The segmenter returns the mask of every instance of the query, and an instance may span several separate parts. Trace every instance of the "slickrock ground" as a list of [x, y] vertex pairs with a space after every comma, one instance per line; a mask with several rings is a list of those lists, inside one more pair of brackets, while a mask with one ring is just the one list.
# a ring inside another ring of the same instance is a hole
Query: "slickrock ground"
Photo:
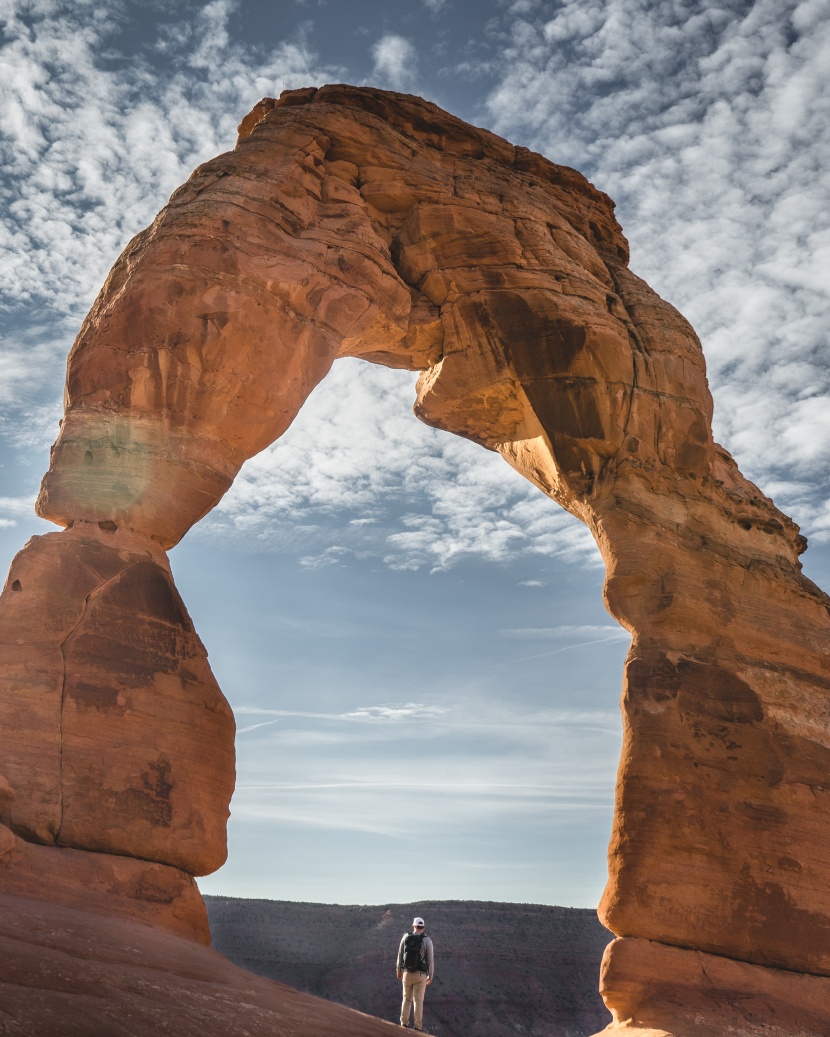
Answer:
[[[716, 1016], [723, 1033], [830, 1034], [830, 599], [800, 573], [801, 535], [711, 438], [712, 405], [700, 343], [684, 318], [627, 268], [628, 250], [609, 199], [577, 173], [460, 121], [416, 97], [330, 85], [263, 100], [243, 121], [236, 149], [201, 166], [117, 261], [81, 330], [68, 360], [65, 413], [37, 510], [65, 531], [32, 541], [15, 560], [0, 601], [0, 823], [25, 842], [173, 868], [162, 896], [151, 883], [111, 876], [120, 908], [147, 918], [147, 903], [167, 903], [166, 916], [187, 917], [188, 878], [217, 868], [225, 856], [225, 819], [233, 784], [232, 719], [167, 568], [164, 552], [219, 501], [244, 461], [281, 435], [336, 358], [346, 355], [420, 371], [415, 410], [420, 419], [494, 449], [545, 493], [589, 525], [606, 562], [606, 607], [633, 635], [623, 692], [623, 746], [602, 922], [619, 937], [606, 959], [602, 990], [620, 1028], [642, 1023], [679, 1037], [700, 1037]], [[0, 890], [26, 887], [27, 855], [4, 835]], [[774, 1004], [756, 995], [766, 985], [776, 990]]]
[[518, 1033], [540, 1037], [588, 1037], [611, 1021], [597, 990], [600, 959], [611, 935], [599, 924], [594, 911], [531, 905], [455, 901], [363, 907], [206, 897], [215, 948], [242, 967], [385, 1019], [396, 1020], [400, 1005], [400, 984], [394, 977], [394, 963], [400, 938], [416, 914], [424, 916], [436, 949], [436, 975], [426, 997], [425, 1026], [437, 1037], [515, 1037]]
[[173, 936], [146, 925], [93, 912], [0, 894], [0, 1033], [6, 1037], [219, 1037], [316, 1037], [338, 1034], [348, 1037], [394, 1037], [401, 1028], [241, 970], [205, 946]]

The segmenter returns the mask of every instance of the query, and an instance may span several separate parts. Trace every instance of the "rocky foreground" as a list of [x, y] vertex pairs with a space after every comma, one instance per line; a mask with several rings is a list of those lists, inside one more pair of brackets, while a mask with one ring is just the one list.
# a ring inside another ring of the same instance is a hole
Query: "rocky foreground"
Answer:
[[417, 913], [424, 916], [436, 950], [436, 975], [427, 995], [424, 1026], [437, 1037], [586, 1037], [601, 1030], [611, 1019], [597, 990], [600, 959], [610, 936], [591, 910], [534, 905], [460, 901], [444, 901], [374, 906], [348, 906], [217, 897], [206, 897], [214, 948], [244, 969], [381, 1018], [396, 1021], [400, 1006], [400, 985], [393, 974], [399, 939]]
[[333, 1033], [341, 1037], [396, 1037], [399, 1027], [246, 972], [201, 943], [127, 917], [0, 893], [0, 1036], [5, 1037], [322, 1037]]

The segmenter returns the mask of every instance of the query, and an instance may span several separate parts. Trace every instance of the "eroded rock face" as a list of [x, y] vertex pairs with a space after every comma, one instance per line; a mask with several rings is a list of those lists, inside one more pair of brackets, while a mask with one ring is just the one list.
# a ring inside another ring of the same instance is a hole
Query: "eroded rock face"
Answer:
[[600, 986], [605, 1001], [613, 1006], [614, 1022], [602, 1032], [605, 1037], [663, 1037], [667, 1033], [681, 1037], [723, 1037], [727, 1035], [760, 1037], [823, 1037], [830, 1032], [830, 978], [787, 972], [647, 940], [623, 938], [610, 943], [604, 958]]
[[165, 555], [154, 541], [80, 522], [65, 532], [33, 538], [13, 561], [0, 604], [0, 726], [5, 734], [1, 766], [12, 793], [0, 807], [0, 819], [29, 841], [157, 861], [196, 875], [212, 872], [225, 861], [228, 805], [233, 788], [233, 716], [211, 673], [205, 652], [175, 587]]
[[[189, 641], [158, 557], [221, 498], [242, 462], [280, 436], [337, 356], [352, 356], [421, 372], [415, 409], [420, 419], [494, 449], [549, 496], [589, 525], [606, 560], [606, 606], [634, 636], [624, 680], [624, 743], [602, 921], [621, 936], [743, 961], [745, 966], [830, 975], [830, 859], [822, 850], [830, 816], [829, 601], [799, 570], [799, 532], [711, 440], [711, 403], [699, 341], [685, 319], [627, 269], [627, 247], [607, 198], [576, 173], [459, 121], [420, 99], [350, 87], [323, 87], [265, 100], [242, 122], [237, 149], [201, 166], [117, 261], [69, 356], [66, 416], [39, 499], [39, 513], [63, 525], [112, 528], [142, 544], [147, 558], [97, 596], [63, 650], [79, 676], [62, 701], [67, 730], [56, 733], [58, 643], [86, 595], [106, 578], [84, 567], [68, 600], [49, 606], [55, 618], [23, 654], [9, 638], [12, 720], [24, 733], [8, 778], [16, 793], [9, 816], [16, 831], [28, 837], [125, 854], [151, 832], [153, 859], [194, 871], [219, 860], [208, 812], [222, 809], [230, 763], [206, 798], [195, 796], [160, 825], [169, 773], [202, 773], [185, 736], [158, 748], [169, 727], [154, 711], [156, 696], [183, 695], [181, 716], [188, 714], [188, 688], [210, 684], [204, 671], [183, 663]], [[170, 640], [157, 659], [127, 657], [143, 691], [109, 673], [131, 609]], [[88, 748], [106, 742], [122, 696], [132, 695], [130, 762], [105, 789]], [[618, 955], [606, 996], [613, 1011], [628, 967], [639, 984], [642, 960]], [[61, 736], [78, 758], [78, 778], [56, 784], [55, 748]], [[656, 996], [649, 1003], [651, 1026], [678, 1033], [676, 1018]], [[53, 771], [41, 780], [28, 772], [40, 745]], [[226, 738], [227, 723], [205, 719], [205, 737]], [[107, 629], [117, 631], [111, 649], [101, 647]], [[16, 593], [13, 572], [2, 605]], [[29, 673], [21, 658], [39, 657]], [[37, 699], [18, 689], [42, 687]]]
[[[40, 910], [28, 902], [35, 900], [88, 912], [132, 919], [183, 938], [210, 945], [210, 934], [205, 905], [192, 877], [183, 871], [160, 864], [107, 853], [89, 852], [41, 845], [19, 838], [6, 826], [0, 824], [0, 889], [3, 895], [20, 899], [21, 910]], [[4, 979], [0, 971], [0, 985]]]

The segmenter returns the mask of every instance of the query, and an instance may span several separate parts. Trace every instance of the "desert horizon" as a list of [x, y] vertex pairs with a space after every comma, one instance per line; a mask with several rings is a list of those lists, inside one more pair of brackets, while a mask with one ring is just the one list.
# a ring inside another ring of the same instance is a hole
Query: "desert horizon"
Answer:
[[600, 925], [595, 910], [473, 901], [415, 901], [411, 903], [368, 905], [338, 905], [206, 896], [214, 947], [239, 966], [307, 992], [395, 1023], [400, 1009], [400, 986], [393, 973], [401, 934], [410, 930], [413, 917], [423, 917], [435, 947], [435, 979], [425, 995], [424, 1029], [438, 1037], [507, 1037], [517, 1033], [574, 1037], [590, 1037], [612, 1020], [599, 995], [597, 977], [602, 954], [611, 934]]

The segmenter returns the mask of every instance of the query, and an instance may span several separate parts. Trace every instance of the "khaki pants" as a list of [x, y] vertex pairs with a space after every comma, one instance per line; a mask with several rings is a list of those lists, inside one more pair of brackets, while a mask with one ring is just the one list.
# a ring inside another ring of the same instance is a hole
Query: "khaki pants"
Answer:
[[403, 988], [403, 999], [401, 1009], [401, 1025], [408, 1026], [411, 1007], [414, 1001], [414, 1026], [416, 1030], [422, 1030], [423, 1018], [423, 1004], [427, 981], [427, 973], [404, 971], [402, 980]]

